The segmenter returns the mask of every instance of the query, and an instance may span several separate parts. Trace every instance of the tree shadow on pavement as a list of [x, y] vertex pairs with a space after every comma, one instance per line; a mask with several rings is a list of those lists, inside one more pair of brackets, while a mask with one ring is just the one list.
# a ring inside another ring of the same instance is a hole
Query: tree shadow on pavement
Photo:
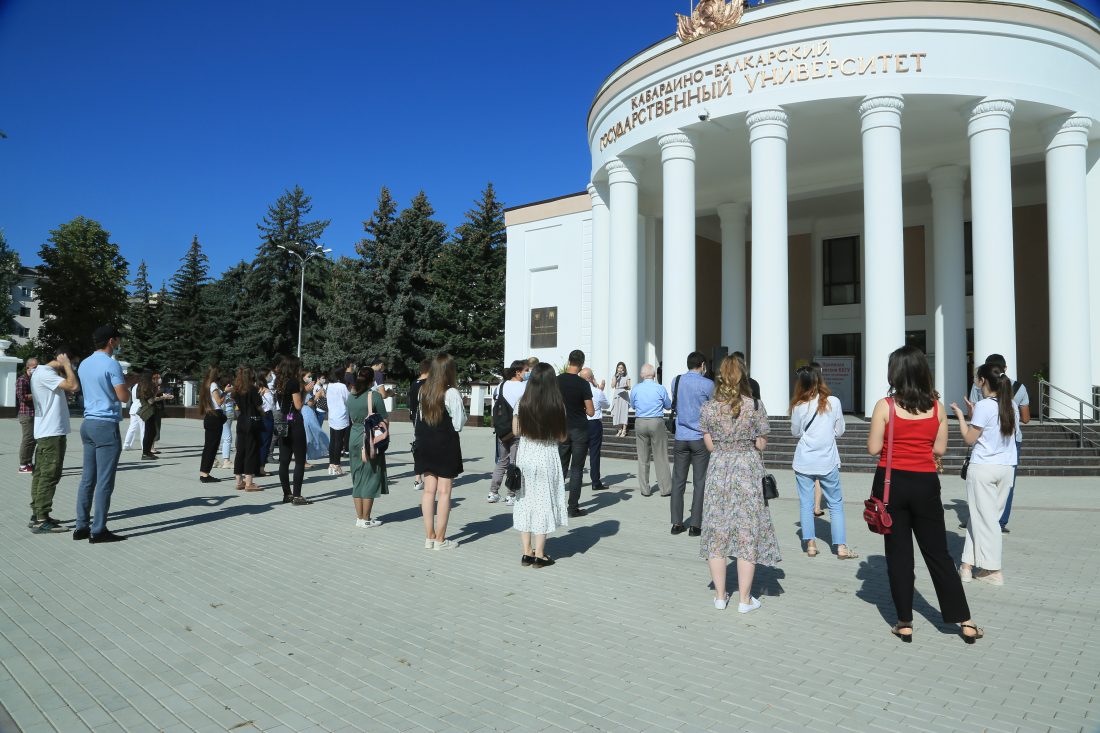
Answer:
[[546, 549], [547, 554], [556, 559], [566, 558], [579, 554], [584, 554], [602, 539], [613, 536], [619, 531], [620, 522], [616, 520], [606, 520], [596, 524], [570, 529], [568, 533], [562, 536], [547, 538]]
[[[898, 620], [890, 590], [885, 556], [875, 555], [861, 561], [856, 578], [862, 581], [862, 586], [856, 593], [856, 597], [876, 606], [884, 621], [892, 626]], [[942, 633], [954, 635], [958, 633], [957, 625], [944, 623], [940, 611], [932, 605], [914, 588], [913, 603], [913, 613], [921, 616]]]

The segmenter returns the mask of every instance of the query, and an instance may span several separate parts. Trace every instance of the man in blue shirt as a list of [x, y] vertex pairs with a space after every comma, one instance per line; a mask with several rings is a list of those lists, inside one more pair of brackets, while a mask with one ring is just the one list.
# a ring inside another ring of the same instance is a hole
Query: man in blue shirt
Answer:
[[113, 357], [121, 342], [121, 334], [113, 325], [98, 327], [92, 336], [96, 351], [79, 365], [78, 374], [84, 398], [84, 418], [80, 431], [83, 448], [83, 472], [78, 491], [74, 540], [88, 539], [92, 544], [121, 541], [126, 539], [107, 530], [106, 524], [118, 463], [122, 448], [119, 424], [121, 417], [121, 403], [130, 398], [121, 367]]
[[652, 453], [656, 469], [658, 486], [661, 496], [671, 495], [671, 477], [668, 459], [667, 430], [664, 421], [664, 410], [671, 408], [672, 404], [667, 392], [663, 386], [654, 381], [655, 371], [652, 364], [644, 364], [639, 373], [640, 383], [630, 392], [630, 403], [635, 412], [635, 429], [638, 460], [638, 475], [640, 491], [643, 496], [650, 496], [652, 492], [649, 483], [649, 460]]
[[700, 407], [711, 398], [715, 387], [714, 382], [703, 375], [706, 367], [704, 354], [693, 351], [687, 358], [687, 372], [677, 377], [673, 383], [674, 406], [676, 415], [676, 427], [673, 454], [674, 464], [672, 478], [671, 516], [673, 536], [684, 532], [684, 501], [689, 463], [692, 469], [693, 496], [688, 526], [689, 536], [700, 536], [705, 482], [710, 456], [699, 428]]

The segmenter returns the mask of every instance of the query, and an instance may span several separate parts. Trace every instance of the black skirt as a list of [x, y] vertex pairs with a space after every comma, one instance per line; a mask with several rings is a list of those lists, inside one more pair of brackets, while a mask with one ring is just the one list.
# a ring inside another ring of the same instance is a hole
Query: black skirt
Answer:
[[420, 475], [428, 474], [441, 478], [453, 479], [462, 473], [462, 459], [459, 435], [455, 430], [450, 415], [445, 412], [439, 425], [431, 425], [422, 419], [417, 421], [414, 434], [415, 438], [414, 463], [415, 472]]

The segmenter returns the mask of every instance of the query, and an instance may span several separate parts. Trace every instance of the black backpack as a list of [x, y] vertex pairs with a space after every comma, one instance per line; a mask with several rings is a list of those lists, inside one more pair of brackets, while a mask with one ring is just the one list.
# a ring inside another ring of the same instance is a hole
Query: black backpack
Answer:
[[513, 438], [512, 427], [514, 412], [512, 407], [502, 395], [498, 393], [492, 409], [492, 422], [495, 434], [499, 440], [504, 441]]

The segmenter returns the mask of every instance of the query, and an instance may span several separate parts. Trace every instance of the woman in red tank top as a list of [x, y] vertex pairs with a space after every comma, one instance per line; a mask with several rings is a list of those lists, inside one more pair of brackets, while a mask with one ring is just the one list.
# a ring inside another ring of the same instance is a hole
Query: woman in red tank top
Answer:
[[[973, 623], [955, 562], [948, 551], [944, 516], [935, 457], [945, 454], [947, 443], [946, 416], [932, 385], [932, 379], [925, 354], [914, 346], [902, 346], [890, 355], [888, 367], [889, 397], [878, 401], [873, 411], [868, 439], [868, 453], [881, 456], [871, 494], [885, 501], [893, 523], [891, 534], [883, 535], [890, 588], [898, 619], [891, 632], [903, 641], [912, 642], [914, 579], [913, 537], [922, 552], [935, 589], [944, 622], [960, 624], [960, 636], [969, 644], [984, 636], [984, 632]], [[891, 480], [888, 502], [884, 494], [888, 454], [890, 462]], [[889, 437], [891, 421], [893, 425], [892, 452]]]

